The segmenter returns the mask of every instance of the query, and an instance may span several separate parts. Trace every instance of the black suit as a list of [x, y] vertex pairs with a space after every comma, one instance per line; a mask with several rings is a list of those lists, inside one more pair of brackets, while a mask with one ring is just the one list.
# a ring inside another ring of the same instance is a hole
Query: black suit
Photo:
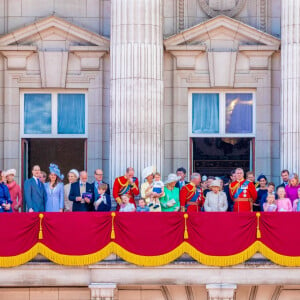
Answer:
[[84, 192], [90, 193], [92, 194], [92, 198], [90, 203], [82, 203], [78, 201], [76, 201], [76, 197], [81, 197], [80, 188], [80, 182], [78, 181], [76, 182], [71, 184], [70, 192], [69, 196], [69, 200], [72, 201], [73, 201], [73, 211], [93, 211], [94, 209], [93, 203], [95, 199], [94, 192], [94, 188], [93, 184], [86, 183], [86, 191]]
[[[175, 185], [175, 187], [179, 188], [180, 189], [179, 181], [177, 181]], [[189, 182], [188, 181], [184, 181], [185, 184], [183, 185], [187, 185]]]

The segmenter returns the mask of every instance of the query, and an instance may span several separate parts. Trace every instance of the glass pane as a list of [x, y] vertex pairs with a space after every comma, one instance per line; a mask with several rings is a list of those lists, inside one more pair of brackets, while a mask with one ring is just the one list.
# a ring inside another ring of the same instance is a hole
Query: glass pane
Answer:
[[192, 133], [219, 133], [219, 94], [203, 93], [199, 94], [192, 94]]
[[227, 93], [226, 96], [226, 133], [253, 133], [253, 93]]
[[24, 94], [24, 134], [51, 134], [51, 113], [52, 109], [51, 102], [51, 94]]
[[58, 94], [58, 134], [85, 134], [85, 94]]

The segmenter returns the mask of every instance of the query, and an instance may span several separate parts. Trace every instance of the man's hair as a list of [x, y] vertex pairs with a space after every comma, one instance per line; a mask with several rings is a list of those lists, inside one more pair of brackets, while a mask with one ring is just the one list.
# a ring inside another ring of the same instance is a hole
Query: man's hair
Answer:
[[40, 166], [38, 165], [33, 165], [32, 170], [33, 171], [35, 167], [39, 167], [40, 169]]
[[126, 168], [126, 173], [129, 173], [130, 171], [134, 171], [134, 168], [133, 167], [130, 167]]
[[254, 177], [254, 172], [253, 171], [249, 171], [246, 173], [246, 177], [250, 176], [248, 175], [253, 175]]
[[109, 186], [105, 183], [101, 183], [98, 187], [98, 189], [101, 189], [106, 191], [108, 187]]
[[281, 171], [281, 176], [283, 173], [287, 173], [289, 176], [289, 171], [286, 169], [285, 169]]
[[192, 173], [191, 177], [191, 181], [192, 180], [196, 178], [200, 178], [199, 177], [201, 178], [201, 175], [198, 173]]
[[176, 172], [184, 172], [182, 173], [186, 174], [186, 169], [183, 167], [179, 167]]
[[244, 175], [244, 170], [241, 168], [237, 168], [236, 167], [235, 172], [238, 171], [238, 170], [243, 172]]
[[233, 170], [230, 172], [230, 176], [234, 175], [235, 174], [235, 170]]

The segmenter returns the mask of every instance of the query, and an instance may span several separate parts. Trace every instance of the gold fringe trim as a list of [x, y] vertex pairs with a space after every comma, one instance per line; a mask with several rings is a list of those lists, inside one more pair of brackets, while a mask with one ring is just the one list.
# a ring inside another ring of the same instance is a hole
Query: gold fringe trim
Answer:
[[43, 220], [44, 216], [41, 212], [39, 215], [40, 220], [39, 231], [38, 239], [40, 240], [43, 239], [42, 223], [42, 218]]
[[270, 260], [274, 263], [278, 265], [290, 267], [299, 267], [300, 265], [300, 256], [290, 256], [282, 255], [274, 251], [267, 246], [265, 245], [261, 242], [257, 242], [258, 244], [258, 252], [259, 252], [264, 256]]
[[90, 265], [98, 262], [105, 259], [108, 256], [112, 253], [113, 246], [111, 242], [106, 246], [97, 252], [85, 255], [66, 255], [58, 253], [52, 250], [46, 246], [40, 243], [38, 243], [39, 253], [43, 255], [50, 260], [56, 263], [61, 265], [74, 266]]
[[25, 252], [21, 254], [14, 256], [6, 256], [0, 257], [0, 267], [8, 268], [9, 267], [15, 267], [26, 263], [34, 258], [39, 252], [39, 248], [38, 244], [37, 244], [32, 247], [32, 248]]
[[114, 242], [112, 242], [113, 248], [113, 252], [117, 255], [121, 257], [123, 259], [128, 262], [136, 265], [149, 267], [156, 266], [160, 266], [168, 264], [173, 261], [180, 257], [185, 252], [184, 249], [185, 245], [184, 247], [185, 242], [180, 245], [171, 251], [165, 254], [154, 256], [144, 256], [135, 254], [128, 251]]
[[184, 239], [188, 239], [189, 238], [188, 234], [187, 225], [187, 221], [188, 215], [186, 212], [184, 215], [185, 226], [184, 235]]
[[261, 215], [258, 211], [256, 214], [257, 220], [257, 229], [256, 238], [259, 239], [261, 238], [261, 234], [259, 222], [261, 220], [259, 220]]
[[115, 234], [114, 223], [114, 219], [116, 215], [116, 213], [114, 212], [111, 213], [112, 219], [112, 226], [111, 235], [111, 239], [114, 240], [115, 238]]
[[259, 246], [258, 241], [257, 241], [253, 243], [253, 244], [243, 251], [239, 253], [233, 255], [225, 256], [217, 256], [207, 255], [202, 253], [195, 248], [189, 244], [185, 242], [183, 243], [185, 252], [188, 254], [197, 261], [202, 264], [210, 266], [220, 266], [218, 267], [226, 266], [230, 266], [239, 264], [251, 258], [258, 250]]

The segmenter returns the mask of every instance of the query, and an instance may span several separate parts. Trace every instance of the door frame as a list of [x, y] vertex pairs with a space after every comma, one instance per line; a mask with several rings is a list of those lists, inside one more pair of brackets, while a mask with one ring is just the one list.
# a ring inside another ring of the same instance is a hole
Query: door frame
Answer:
[[[250, 146], [249, 169], [250, 171], [254, 171], [255, 173], [255, 137], [249, 138], [250, 140]], [[193, 139], [196, 138], [204, 138], [202, 137], [189, 137], [188, 147], [189, 147], [188, 151], [189, 157], [189, 173], [190, 177], [193, 172], [194, 172], [193, 155]], [[242, 138], [246, 138], [244, 137], [239, 137]], [[233, 137], [236, 138], [238, 137]], [[217, 138], [219, 138], [218, 136]]]

